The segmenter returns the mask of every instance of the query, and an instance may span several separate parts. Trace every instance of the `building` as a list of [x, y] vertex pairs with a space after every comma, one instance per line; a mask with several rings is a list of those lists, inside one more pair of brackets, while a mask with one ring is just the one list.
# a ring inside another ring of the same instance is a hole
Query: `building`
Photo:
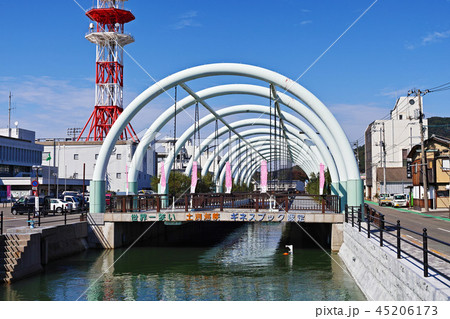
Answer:
[[[0, 200], [4, 201], [11, 196], [15, 198], [26, 195], [30, 195], [31, 189], [30, 179], [33, 174], [33, 166], [37, 166], [41, 164], [43, 149], [41, 145], [35, 144], [35, 132], [19, 128], [4, 129], [0, 129]], [[40, 181], [43, 185], [42, 177]]]
[[[411, 187], [411, 180], [392, 180], [391, 177], [397, 179], [405, 174], [397, 172], [398, 173], [387, 174], [385, 168], [403, 168], [405, 171], [407, 164], [407, 155], [414, 146], [420, 142], [419, 107], [419, 97], [400, 97], [396, 102], [394, 108], [390, 113], [389, 119], [376, 120], [369, 125], [365, 132], [365, 163], [366, 173], [365, 194], [366, 198], [373, 200], [381, 193], [408, 193], [408, 187]], [[428, 122], [424, 118], [423, 123], [426, 128]], [[428, 135], [427, 130], [423, 131], [426, 139]]]
[[[44, 147], [42, 164], [44, 168], [45, 166], [59, 167], [57, 180], [70, 180], [83, 179], [83, 171], [85, 180], [91, 180], [93, 176], [96, 161], [103, 142], [99, 141], [82, 141], [78, 142], [64, 139], [48, 139], [37, 142]], [[106, 180], [106, 187], [108, 191], [121, 192], [125, 192], [127, 188], [127, 170], [130, 164], [138, 143], [131, 141], [118, 140], [116, 144], [107, 167]], [[156, 158], [153, 145], [150, 145], [144, 158], [143, 164], [139, 171], [138, 178], [138, 189], [149, 189], [151, 177], [155, 175], [155, 166]], [[51, 160], [46, 162], [46, 159], [50, 156]]]
[[[430, 208], [449, 208], [450, 166], [450, 153], [449, 151], [450, 139], [443, 137], [433, 135], [433, 136], [424, 141], [427, 173], [428, 195]], [[411, 169], [413, 184], [412, 190], [413, 200], [413, 205], [415, 209], [420, 209], [424, 207], [424, 202], [423, 198], [424, 192], [424, 188], [422, 167], [421, 145], [419, 144], [414, 146], [408, 154], [408, 158], [411, 159]]]

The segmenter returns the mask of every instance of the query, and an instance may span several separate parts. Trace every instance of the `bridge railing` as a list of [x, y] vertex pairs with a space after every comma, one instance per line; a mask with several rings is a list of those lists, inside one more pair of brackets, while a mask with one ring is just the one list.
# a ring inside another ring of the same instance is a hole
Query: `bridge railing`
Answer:
[[[450, 260], [433, 250], [428, 248], [429, 241], [441, 244], [445, 246], [450, 246], [450, 243], [438, 239], [433, 237], [429, 236], [426, 228], [420, 233], [402, 226], [399, 219], [395, 224], [385, 221], [385, 215], [365, 203], [364, 206], [358, 207], [345, 207], [345, 222], [351, 223], [352, 227], [358, 227], [359, 232], [366, 231], [368, 239], [372, 236], [378, 240], [380, 247], [387, 245], [395, 249], [398, 260], [403, 256], [407, 256], [414, 260], [422, 266], [424, 277], [428, 277], [430, 269], [450, 281], [449, 274], [442, 271], [445, 269], [449, 270]], [[405, 233], [414, 234], [422, 239], [422, 246], [417, 242], [405, 239]], [[432, 265], [430, 265], [429, 257], [433, 257]], [[406, 248], [402, 244], [407, 244]], [[440, 266], [438, 262], [442, 262]]]
[[106, 212], [120, 212], [125, 213], [130, 212], [153, 211], [159, 212], [165, 207], [170, 209], [187, 211], [192, 210], [203, 210], [214, 209], [222, 211], [225, 209], [244, 209], [256, 211], [268, 209], [274, 209], [287, 212], [292, 210], [299, 211], [315, 211], [325, 213], [339, 213], [339, 197], [332, 195], [323, 196], [315, 195], [296, 194], [285, 192], [270, 192], [262, 194], [254, 192], [252, 193], [205, 193], [187, 194], [178, 199], [164, 194], [140, 195], [123, 195], [111, 196], [106, 203]]

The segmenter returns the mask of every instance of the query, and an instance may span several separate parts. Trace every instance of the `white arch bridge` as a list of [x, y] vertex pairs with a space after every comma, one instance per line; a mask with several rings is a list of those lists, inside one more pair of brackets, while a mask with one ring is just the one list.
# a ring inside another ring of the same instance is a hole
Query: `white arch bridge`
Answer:
[[[137, 193], [137, 185], [138, 169], [141, 165], [147, 148], [161, 130], [178, 114], [197, 103], [202, 105], [211, 113], [199, 120], [182, 134], [165, 162], [165, 177], [169, 179], [174, 158], [197, 130], [217, 120], [224, 125], [204, 140], [199, 147], [199, 151], [191, 159], [185, 173], [189, 176], [194, 161], [221, 136], [228, 134], [229, 138], [217, 146], [217, 151], [211, 153], [202, 169], [202, 175], [206, 174], [218, 155], [228, 147], [228, 151], [214, 167], [214, 178], [217, 192], [221, 192], [226, 170], [225, 165], [227, 161], [231, 162], [233, 179], [236, 184], [250, 184], [253, 174], [260, 168], [261, 160], [272, 161], [288, 160], [292, 163], [299, 166], [308, 174], [318, 172], [320, 163], [324, 164], [329, 170], [332, 181], [332, 193], [341, 197], [341, 211], [345, 205], [358, 206], [363, 203], [363, 186], [353, 151], [343, 130], [327, 107], [314, 95], [296, 82], [278, 73], [262, 68], [245, 64], [221, 63], [194, 67], [173, 74], [152, 85], [131, 102], [113, 125], [100, 150], [91, 184], [91, 198], [90, 209], [91, 213], [105, 213], [105, 181], [107, 164], [115, 144], [123, 130], [142, 109], [146, 105], [169, 89], [180, 85], [189, 95], [168, 108], [151, 124], [139, 144], [133, 156], [128, 174], [130, 192]], [[285, 151], [273, 151], [270, 141], [271, 127], [275, 121], [261, 118], [263, 114], [272, 113], [272, 107], [255, 104], [234, 105], [220, 109], [213, 109], [208, 103], [209, 99], [226, 95], [249, 95], [270, 99], [275, 106], [273, 115], [279, 125]], [[187, 84], [191, 80], [218, 76], [246, 77], [266, 82], [267, 86], [262, 86], [239, 83], [209, 87], [197, 92], [193, 91]], [[242, 113], [255, 114], [255, 118], [231, 122], [226, 117]], [[230, 148], [230, 144], [240, 140], [240, 144]]]

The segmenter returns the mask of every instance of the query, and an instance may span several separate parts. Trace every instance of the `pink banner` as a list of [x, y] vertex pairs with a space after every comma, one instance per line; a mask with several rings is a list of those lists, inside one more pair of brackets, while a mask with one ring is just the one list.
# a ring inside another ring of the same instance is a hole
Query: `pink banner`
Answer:
[[7, 185], [6, 187], [7, 191], [6, 189], [6, 194], [7, 200], [11, 200], [11, 185]]
[[264, 160], [262, 160], [261, 163], [261, 170], [260, 183], [261, 193], [265, 193], [267, 190], [267, 162]]
[[231, 193], [232, 185], [231, 167], [230, 162], [227, 161], [226, 164], [226, 193]]
[[194, 160], [192, 168], [191, 181], [191, 193], [195, 193], [195, 191], [197, 183], [197, 178], [198, 180], [197, 173], [197, 162], [195, 161]]
[[323, 190], [325, 182], [324, 169], [324, 164], [320, 163], [319, 181], [319, 194], [322, 195], [323, 195]]
[[161, 164], [161, 176], [160, 180], [161, 190], [162, 193], [165, 193], [166, 185], [166, 180], [164, 166], [164, 161], [162, 161]]

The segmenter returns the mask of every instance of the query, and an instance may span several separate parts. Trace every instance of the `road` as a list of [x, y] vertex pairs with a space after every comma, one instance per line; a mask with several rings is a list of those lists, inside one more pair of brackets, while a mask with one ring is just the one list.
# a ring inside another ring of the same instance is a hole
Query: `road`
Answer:
[[[368, 203], [370, 206], [385, 215], [385, 221], [386, 221], [395, 225], [399, 219], [400, 220], [401, 226], [422, 234], [424, 228], [427, 228], [427, 232], [428, 236], [449, 243], [450, 241], [450, 223], [447, 212], [433, 212], [425, 214], [415, 213], [388, 207], [382, 207]], [[433, 241], [429, 240], [429, 247], [437, 251], [438, 253], [446, 255], [446, 259], [450, 259], [450, 247]], [[422, 245], [422, 237], [416, 234], [409, 232], [402, 232], [402, 237]], [[395, 234], [395, 230], [391, 231]], [[386, 239], [391, 236], [386, 236]]]
[[[6, 233], [6, 229], [23, 226], [27, 226], [28, 216], [26, 215], [11, 215], [11, 207], [1, 207], [0, 211], [3, 211], [3, 233]], [[49, 226], [64, 225], [64, 215], [49, 215], [41, 218], [41, 227]], [[73, 214], [68, 214], [66, 220], [67, 224], [78, 222], [80, 221], [80, 217], [79, 213]], [[37, 223], [38, 218], [34, 218], [35, 222]]]

